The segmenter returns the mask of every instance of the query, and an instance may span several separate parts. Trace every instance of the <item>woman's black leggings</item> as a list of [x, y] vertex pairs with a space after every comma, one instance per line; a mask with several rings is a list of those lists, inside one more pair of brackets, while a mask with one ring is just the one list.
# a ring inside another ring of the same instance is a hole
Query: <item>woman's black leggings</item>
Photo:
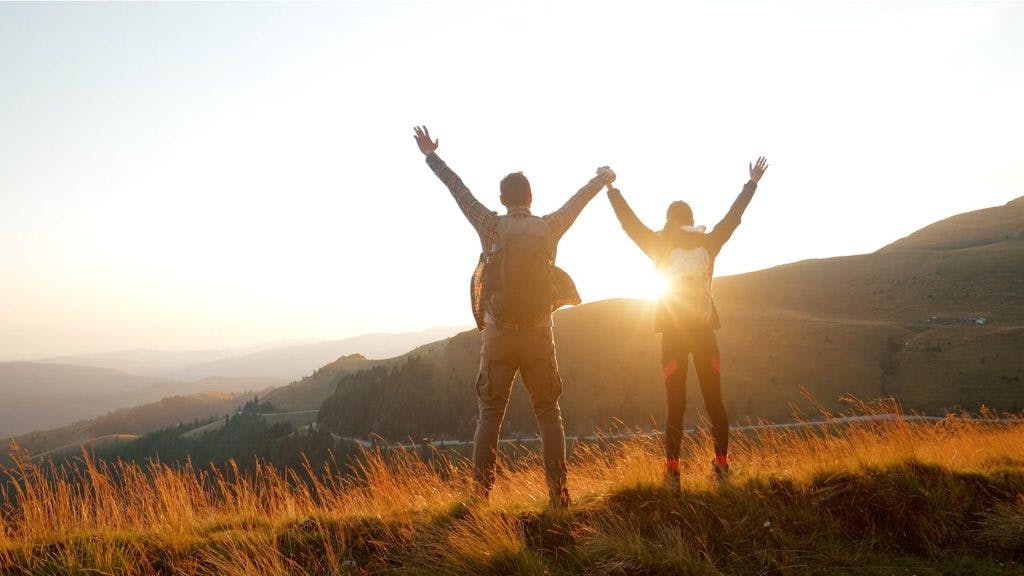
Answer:
[[688, 365], [688, 356], [692, 355], [702, 394], [712, 427], [716, 455], [726, 456], [728, 448], [729, 424], [722, 398], [719, 352], [715, 333], [711, 330], [696, 330], [692, 331], [664, 331], [662, 337], [662, 350], [663, 372], [667, 397], [667, 409], [665, 439], [666, 459], [679, 459], [683, 428], [683, 418], [686, 407], [686, 384]]

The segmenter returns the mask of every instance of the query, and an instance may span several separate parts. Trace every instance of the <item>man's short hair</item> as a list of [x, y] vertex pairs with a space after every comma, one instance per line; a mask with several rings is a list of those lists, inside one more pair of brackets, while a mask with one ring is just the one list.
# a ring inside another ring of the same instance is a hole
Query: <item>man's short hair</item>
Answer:
[[666, 218], [669, 223], [680, 226], [692, 226], [694, 222], [692, 210], [690, 206], [686, 202], [680, 201], [673, 201], [670, 205], [666, 213]]
[[509, 174], [503, 178], [500, 184], [500, 199], [502, 204], [507, 207], [528, 206], [532, 203], [532, 193], [529, 181], [522, 172], [515, 172]]

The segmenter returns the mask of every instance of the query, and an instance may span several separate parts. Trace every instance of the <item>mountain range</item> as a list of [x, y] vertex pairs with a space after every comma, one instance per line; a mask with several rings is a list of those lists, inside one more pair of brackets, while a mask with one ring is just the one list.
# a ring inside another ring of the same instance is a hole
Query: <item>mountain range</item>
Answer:
[[213, 377], [248, 377], [257, 376], [288, 381], [297, 380], [339, 357], [356, 353], [372, 358], [386, 358], [401, 354], [415, 347], [456, 333], [468, 326], [448, 326], [401, 333], [370, 333], [342, 339], [318, 341], [285, 341], [244, 349], [172, 351], [150, 350], [133, 350], [42, 359], [40, 362], [112, 369], [131, 374], [177, 380], [190, 381]]
[[186, 382], [154, 377], [132, 375], [112, 369], [33, 362], [0, 362], [0, 396], [5, 400], [0, 405], [0, 438], [49, 429], [96, 417], [118, 409], [154, 402], [167, 397], [189, 395], [212, 391], [232, 394], [244, 392], [265, 390], [287, 384], [286, 380], [256, 376], [243, 378], [229, 377], [213, 377]]
[[6, 400], [0, 407], [0, 438], [46, 430], [94, 418], [114, 410], [155, 402], [163, 398], [212, 392], [233, 394], [264, 391], [300, 380], [342, 356], [359, 351], [375, 357], [395, 356], [423, 344], [458, 332], [460, 327], [439, 327], [408, 333], [377, 333], [330, 341], [276, 343], [243, 350], [210, 350], [176, 351], [138, 350], [53, 358], [35, 362], [0, 362], [0, 396]]

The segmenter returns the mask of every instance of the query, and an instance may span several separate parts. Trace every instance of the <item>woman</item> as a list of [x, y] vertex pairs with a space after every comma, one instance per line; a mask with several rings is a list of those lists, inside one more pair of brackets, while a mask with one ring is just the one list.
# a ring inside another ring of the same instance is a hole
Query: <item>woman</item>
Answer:
[[655, 331], [662, 333], [662, 359], [667, 398], [666, 430], [664, 439], [666, 459], [665, 487], [676, 496], [680, 493], [679, 459], [686, 402], [686, 382], [688, 357], [692, 355], [701, 390], [712, 426], [715, 448], [715, 458], [712, 464], [713, 473], [721, 481], [729, 475], [728, 452], [729, 423], [722, 399], [719, 351], [715, 332], [720, 326], [711, 291], [715, 258], [740, 223], [741, 217], [752, 198], [758, 183], [767, 168], [766, 159], [761, 156], [754, 165], [748, 165], [750, 178], [724, 218], [707, 234], [703, 226], [695, 227], [691, 208], [686, 202], [676, 201], [669, 205], [664, 228], [657, 233], [646, 227], [633, 212], [617, 189], [608, 186], [608, 196], [619, 222], [630, 238], [653, 260], [669, 286], [657, 303], [655, 311]]

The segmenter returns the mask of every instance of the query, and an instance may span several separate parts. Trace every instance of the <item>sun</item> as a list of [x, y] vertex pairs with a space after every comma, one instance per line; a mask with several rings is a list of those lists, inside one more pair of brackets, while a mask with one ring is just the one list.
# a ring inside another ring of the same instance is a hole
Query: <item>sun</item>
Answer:
[[669, 282], [663, 275], [652, 269], [646, 273], [637, 276], [634, 285], [634, 293], [639, 297], [653, 301], [662, 297], [668, 290], [669, 286]]

